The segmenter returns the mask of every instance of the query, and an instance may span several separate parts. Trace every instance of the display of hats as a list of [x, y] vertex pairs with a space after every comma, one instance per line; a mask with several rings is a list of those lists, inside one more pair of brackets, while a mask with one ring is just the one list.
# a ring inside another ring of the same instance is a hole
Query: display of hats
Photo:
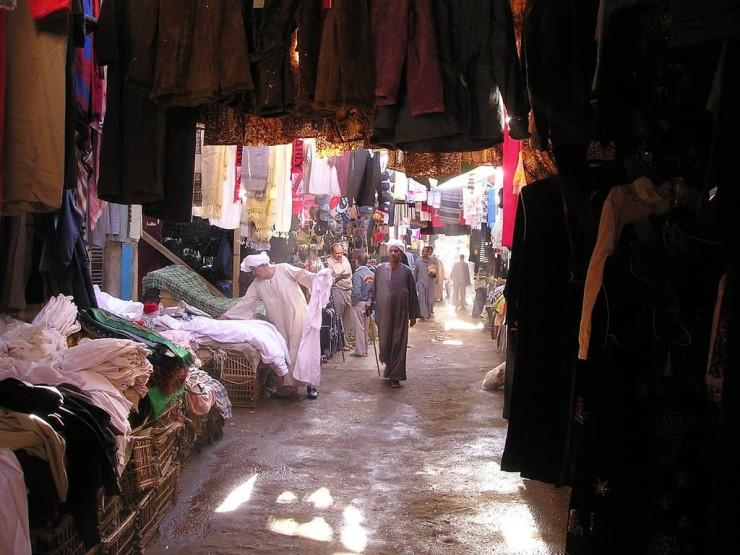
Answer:
[[346, 213], [349, 207], [349, 200], [345, 197], [341, 197], [336, 207], [336, 211], [340, 213]]
[[329, 221], [331, 217], [330, 212], [327, 207], [320, 207], [317, 214], [317, 220], [320, 222], [327, 222]]
[[318, 214], [319, 206], [316, 205], [312, 205], [309, 210], [309, 214], [311, 218], [314, 222], [318, 220]]

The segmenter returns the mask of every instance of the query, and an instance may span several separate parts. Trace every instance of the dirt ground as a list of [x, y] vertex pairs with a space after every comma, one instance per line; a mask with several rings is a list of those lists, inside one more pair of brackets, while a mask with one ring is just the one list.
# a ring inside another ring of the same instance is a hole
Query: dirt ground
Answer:
[[159, 534], [146, 550], [146, 554], [183, 553], [370, 553], [429, 553], [554, 554], [563, 552], [569, 490], [523, 479], [517, 474], [501, 472], [499, 466], [508, 424], [502, 419], [503, 391], [485, 391], [480, 386], [485, 373], [500, 362], [489, 333], [481, 331], [484, 320], [455, 311], [453, 307], [438, 302], [434, 316], [411, 329], [408, 356], [408, 379], [399, 390], [390, 388], [388, 382], [379, 378], [373, 353], [365, 359], [336, 355], [323, 365], [318, 401], [307, 400], [304, 389], [294, 399], [264, 398], [256, 409], [236, 408], [221, 440], [194, 456], [182, 470], [178, 484], [178, 501], [162, 522]]

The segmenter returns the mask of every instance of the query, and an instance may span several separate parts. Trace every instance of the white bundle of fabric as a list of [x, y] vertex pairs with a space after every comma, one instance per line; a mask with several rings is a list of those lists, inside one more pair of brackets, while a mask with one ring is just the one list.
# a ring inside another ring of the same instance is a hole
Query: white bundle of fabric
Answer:
[[48, 301], [31, 323], [37, 325], [45, 324], [51, 329], [57, 330], [65, 337], [77, 332], [82, 328], [77, 321], [77, 313], [78, 309], [73, 301], [73, 297], [60, 294]]
[[48, 327], [46, 323], [36, 325], [13, 319], [0, 330], [0, 357], [8, 356], [15, 359], [29, 361], [41, 361], [49, 358], [56, 352], [67, 349], [67, 338], [57, 329]]
[[263, 363], [274, 365], [279, 375], [287, 375], [290, 362], [289, 351], [285, 340], [274, 325], [268, 322], [260, 320], [216, 320], [209, 318], [195, 317], [188, 321], [180, 321], [165, 317], [158, 317], [154, 321], [158, 329], [162, 327], [192, 332], [197, 342], [202, 345], [230, 343], [248, 343], [259, 352]]
[[487, 372], [481, 385], [484, 390], [492, 391], [501, 388], [505, 382], [505, 376], [506, 362], [504, 361], [496, 367]]
[[40, 361], [31, 361], [21, 360], [17, 358], [0, 358], [0, 380], [8, 378], [15, 378], [33, 384], [44, 384], [49, 385], [70, 384], [83, 390], [84, 381], [78, 376], [72, 375], [66, 375], [62, 373], [59, 367], [59, 353], [56, 353], [52, 356]]
[[150, 352], [143, 344], [125, 339], [115, 339], [111, 338], [91, 339], [85, 338], [62, 354], [60, 362], [61, 372], [70, 375], [76, 372], [91, 371], [104, 375], [119, 391], [124, 391], [129, 388], [133, 388], [139, 395], [144, 396], [148, 391], [146, 384], [153, 369], [151, 363], [146, 359]]
[[94, 285], [94, 293], [99, 307], [119, 316], [131, 320], [137, 319], [142, 316], [144, 309], [143, 303], [139, 302], [121, 300], [101, 290], [98, 285]]

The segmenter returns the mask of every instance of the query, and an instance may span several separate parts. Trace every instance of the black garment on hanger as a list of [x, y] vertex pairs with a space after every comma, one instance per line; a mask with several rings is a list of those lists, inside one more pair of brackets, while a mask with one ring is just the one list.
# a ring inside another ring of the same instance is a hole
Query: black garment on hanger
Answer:
[[62, 204], [58, 213], [57, 226], [53, 236], [52, 273], [59, 291], [67, 295], [72, 295], [78, 308], [91, 308], [98, 307], [93, 287], [89, 261], [83, 238], [84, 217], [77, 209], [74, 202], [72, 190], [66, 189], [62, 195]]
[[380, 154], [372, 154], [365, 160], [365, 169], [357, 193], [357, 204], [361, 206], [367, 206], [376, 207], [376, 194], [382, 195], [382, 176], [380, 158]]
[[505, 292], [507, 303], [507, 321], [518, 328], [515, 357], [516, 369], [512, 379], [509, 403], [509, 427], [501, 464], [502, 471], [520, 472], [522, 477], [559, 485], [566, 484], [566, 449], [569, 433], [573, 359], [577, 325], [573, 313], [578, 301], [569, 280], [570, 246], [563, 205], [562, 187], [558, 175], [530, 184], [519, 195], [510, 267]]

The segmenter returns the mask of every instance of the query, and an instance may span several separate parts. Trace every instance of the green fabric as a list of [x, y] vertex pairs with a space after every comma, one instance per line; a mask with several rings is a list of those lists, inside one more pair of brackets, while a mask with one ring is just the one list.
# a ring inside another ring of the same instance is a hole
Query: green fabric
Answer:
[[223, 298], [213, 295], [202, 278], [197, 273], [190, 269], [179, 265], [174, 265], [150, 272], [142, 280], [143, 297], [146, 297], [147, 291], [152, 290], [166, 291], [176, 299], [184, 301], [192, 306], [205, 312], [214, 318], [220, 316], [231, 308], [238, 302], [239, 298]]
[[154, 352], [164, 354], [167, 350], [182, 360], [183, 365], [188, 365], [193, 362], [193, 358], [190, 352], [185, 348], [179, 347], [163, 336], [155, 330], [140, 325], [122, 318], [104, 309], [96, 308], [84, 309], [85, 313], [99, 323], [114, 331], [117, 330], [132, 338], [137, 338]]
[[176, 401], [185, 391], [185, 387], [184, 385], [170, 396], [164, 396], [160, 389], [157, 387], [150, 388], [147, 394], [148, 398], [153, 410], [155, 419], [159, 418], [164, 413], [168, 406]]

